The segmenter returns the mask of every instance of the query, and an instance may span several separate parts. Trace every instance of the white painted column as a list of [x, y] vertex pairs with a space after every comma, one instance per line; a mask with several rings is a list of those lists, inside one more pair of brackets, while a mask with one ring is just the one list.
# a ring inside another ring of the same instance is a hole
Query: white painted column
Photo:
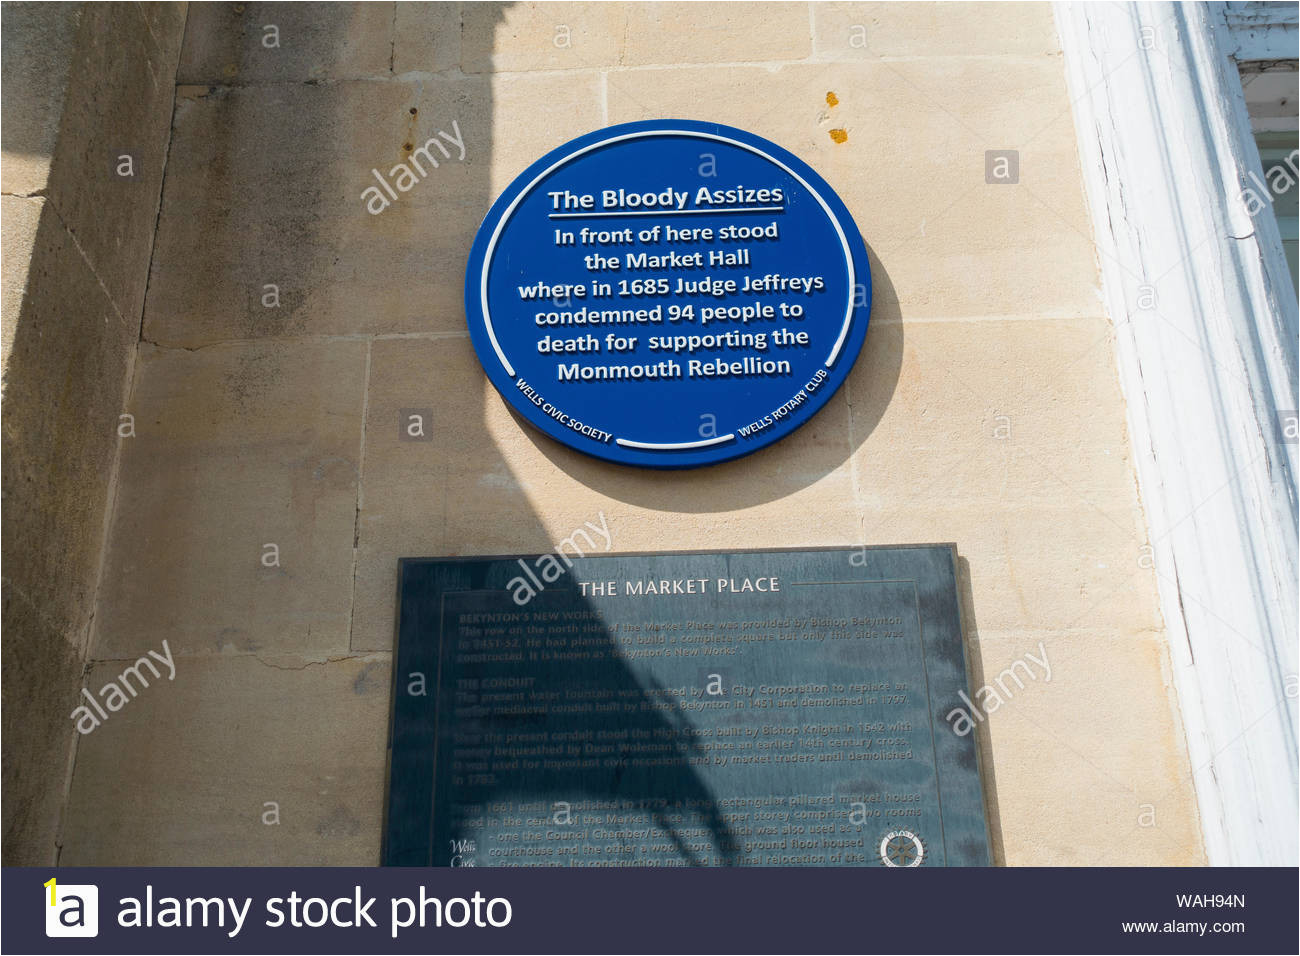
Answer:
[[1097, 244], [1106, 305], [1115, 324], [1116, 347], [1134, 453], [1210, 863], [1297, 865], [1297, 538], [1296, 445], [1285, 442], [1281, 412], [1297, 408], [1297, 308], [1275, 221], [1267, 209], [1252, 218], [1251, 175], [1263, 177], [1220, 8], [1209, 4], [1127, 3], [1107, 4], [1057, 3], [1056, 11]]

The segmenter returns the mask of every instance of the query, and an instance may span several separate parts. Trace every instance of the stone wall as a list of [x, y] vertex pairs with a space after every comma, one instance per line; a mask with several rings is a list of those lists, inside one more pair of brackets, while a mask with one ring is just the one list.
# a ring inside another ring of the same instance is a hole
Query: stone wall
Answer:
[[119, 443], [119, 426], [137, 346], [170, 129], [175, 73], [185, 17], [184, 4], [81, 4], [5, 3], [0, 11], [3, 27], [3, 614], [4, 864], [46, 864], [57, 860], [57, 830], [75, 734], [68, 716], [80, 691]]
[[[198, 4], [194, 5], [179, 66], [172, 138], [131, 400], [138, 432], [124, 442], [86, 683], [95, 689], [166, 640], [177, 668], [79, 741], [63, 842], [66, 863], [375, 864], [379, 852], [398, 557], [542, 552], [603, 512], [617, 551], [801, 547], [955, 541], [962, 557], [964, 607], [977, 685], [1044, 647], [1053, 679], [1021, 689], [980, 728], [996, 859], [1009, 864], [1201, 863], [1201, 841], [1118, 388], [1051, 7], [1037, 4]], [[868, 340], [849, 381], [811, 423], [786, 440], [738, 462], [682, 474], [603, 465], [554, 444], [516, 420], [487, 383], [466, 335], [461, 282], [471, 237], [490, 202], [530, 161], [575, 136], [610, 123], [669, 116], [743, 126], [795, 152], [821, 173], [849, 206], [871, 252], [875, 298]], [[456, 129], [467, 147], [377, 216], [366, 212], [361, 191], [438, 131]], [[1017, 150], [1018, 183], [986, 182], [986, 151]], [[400, 409], [433, 409], [429, 441], [401, 441]]]

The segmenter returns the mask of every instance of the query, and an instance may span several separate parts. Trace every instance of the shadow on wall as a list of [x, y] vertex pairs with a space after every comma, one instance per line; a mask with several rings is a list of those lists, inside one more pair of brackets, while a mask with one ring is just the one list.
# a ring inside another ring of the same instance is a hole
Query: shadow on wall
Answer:
[[[427, 865], [437, 859], [445, 840], [435, 840], [431, 859], [422, 858], [430, 829], [441, 837], [460, 839], [475, 837], [476, 831], [458, 829], [460, 822], [449, 811], [459, 801], [474, 813], [483, 806], [508, 800], [517, 804], [617, 800], [644, 807], [681, 859], [696, 865], [707, 862], [689, 846], [700, 842], [682, 835], [684, 830], [703, 828], [711, 834], [712, 849], [720, 861], [735, 862], [739, 848], [707, 785], [690, 761], [700, 755], [691, 747], [690, 721], [683, 710], [647, 675], [635, 674], [606, 630], [601, 638], [605, 645], [576, 675], [574, 663], [556, 660], [532, 664], [528, 669], [537, 690], [562, 693], [576, 683], [616, 693], [625, 710], [616, 716], [543, 707], [520, 713], [495, 714], [459, 721], [455, 731], [444, 731], [444, 745], [460, 733], [545, 733], [548, 740], [593, 739], [598, 731], [616, 729], [670, 746], [656, 751], [654, 762], [624, 761], [613, 769], [498, 772], [494, 784], [462, 788], [454, 797], [426, 801], [423, 796], [433, 780], [412, 781], [419, 822], [413, 831], [415, 859], [404, 859], [400, 848], [389, 846], [389, 860]], [[477, 207], [471, 221], [480, 223], [498, 194], [487, 176], [493, 165], [494, 142], [489, 138], [499, 125], [491, 122], [481, 125], [483, 138], [473, 145], [479, 160], [475, 179], [469, 185]], [[540, 594], [528, 607], [535, 612], [555, 602], [568, 614], [597, 616], [597, 607], [573, 592]], [[463, 328], [463, 280], [472, 236], [466, 236], [447, 272], [435, 277], [454, 284], [459, 328]], [[475, 465], [480, 474], [512, 474], [515, 470], [496, 441], [476, 443], [484, 455]], [[628, 470], [583, 458], [594, 467], [579, 479], [597, 491], [606, 482], [616, 483]], [[519, 515], [529, 527], [512, 530], [513, 538], [552, 547], [551, 531], [534, 515]], [[464, 417], [467, 422], [488, 422], [486, 402], [498, 400], [485, 378], [475, 392], [482, 404]], [[486, 116], [492, 116], [492, 74], [478, 74], [475, 99], [483, 103]], [[405, 653], [395, 653], [393, 694], [407, 694]], [[459, 676], [502, 676], [501, 668], [455, 665]], [[498, 30], [509, 4], [482, 4], [476, 13], [481, 19], [489, 8]], [[435, 645], [439, 620], [422, 625], [416, 641]], [[423, 807], [432, 805], [448, 812], [425, 824]], [[691, 807], [675, 823], [668, 818], [673, 803]], [[541, 442], [535, 430], [520, 420], [519, 434]], [[397, 703], [399, 712], [404, 704], [426, 705], [408, 698]], [[446, 714], [453, 702], [443, 701]], [[444, 688], [455, 684], [443, 679]]]
[[[25, 318], [14, 347], [52, 349], [57, 361], [16, 363], [5, 385], [50, 416], [44, 458], [10, 454], [10, 405], [6, 395], [5, 544], [47, 540], [34, 493], [10, 509], [10, 489], [111, 473], [103, 458], [80, 454], [70, 428], [112, 437], [123, 404], [105, 390], [78, 398], [81, 385], [122, 374], [102, 363], [135, 349], [143, 311], [145, 340], [129, 409], [152, 427], [125, 448], [91, 656], [106, 662], [134, 658], [168, 638], [184, 673], [174, 687], [82, 741], [74, 769], [62, 861], [74, 864], [369, 863], [378, 857], [379, 814], [383, 741], [372, 722], [382, 691], [370, 635], [351, 630], [366, 587], [362, 558], [384, 548], [374, 538], [401, 533], [392, 514], [414, 515], [416, 531], [399, 535], [406, 556], [446, 553], [459, 538], [431, 517], [443, 487], [459, 489], [447, 509], [481, 514], [495, 507], [479, 479], [515, 474], [510, 445], [444, 428], [432, 443], [385, 450], [372, 431], [360, 461], [361, 409], [346, 407], [365, 356], [436, 355], [446, 365], [420, 370], [419, 395], [455, 392], [456, 421], [481, 430], [499, 407], [463, 337], [463, 280], [472, 234], [501, 186], [537, 145], [498, 142], [493, 74], [461, 71], [443, 38], [495, 35], [509, 5], [385, 4], [196, 4], [189, 9], [163, 201], [145, 302], [117, 310], [138, 322], [120, 330], [61, 259], [77, 252], [51, 232], [49, 268], [39, 272], [54, 307]], [[900, 373], [904, 336], [889, 278], [873, 259], [874, 322], [851, 382], [799, 433], [742, 461], [690, 473], [634, 472], [552, 446], [522, 423], [518, 430], [588, 489], [669, 512], [732, 511], [804, 489], [838, 467], [879, 421]], [[46, 728], [68, 740], [84, 650], [50, 627], [21, 642], [50, 648], [24, 657], [10, 648], [11, 607], [38, 623], [54, 615], [38, 586], [68, 593], [59, 567], [19, 560], [25, 586], [5, 591], [5, 712], [7, 785], [20, 774], [62, 797], [67, 751], [27, 761], [15, 742], [35, 738], [31, 714], [11, 711], [13, 699], [39, 701]], [[654, 800], [670, 791], [696, 801], [724, 856], [733, 844], [683, 743], [664, 766], [587, 780], [514, 778], [496, 792], [524, 800], [577, 792]], [[372, 164], [385, 179], [452, 118], [459, 118], [469, 159], [449, 163], [374, 216], [358, 197], [374, 183]], [[265, 575], [230, 540], [258, 533], [273, 520], [315, 564]], [[555, 545], [546, 522], [532, 511], [510, 510], [512, 549], [544, 551]], [[279, 789], [299, 797], [294, 820], [271, 832], [249, 808]], [[657, 691], [613, 655], [598, 679], [651, 702]], [[367, 397], [369, 419], [405, 388], [384, 379], [399, 362], [375, 363]], [[312, 697], [356, 667], [355, 699]], [[91, 509], [59, 520], [97, 538], [100, 526]], [[258, 300], [267, 281], [279, 282], [283, 307], [269, 313]], [[345, 744], [323, 741], [323, 720], [347, 719]], [[94, 595], [88, 590], [73, 631], [84, 641]], [[548, 729], [584, 729], [573, 718], [542, 714]], [[266, 23], [278, 24], [282, 47], [265, 53]], [[47, 330], [65, 327], [80, 336], [54, 346]], [[684, 725], [681, 713], [653, 718], [653, 729]], [[418, 498], [421, 512], [400, 512], [399, 495]], [[540, 674], [553, 687], [567, 679], [558, 667]], [[296, 668], [256, 663], [283, 653]], [[60, 494], [103, 511], [103, 499]], [[680, 849], [684, 843], [665, 819], [660, 825]], [[516, 91], [534, 80], [515, 76], [506, 85]], [[353, 591], [333, 571], [346, 564]], [[38, 693], [58, 673], [58, 692]], [[79, 358], [58, 351], [75, 341]]]
[[[411, 333], [462, 333], [463, 274], [474, 229], [495, 197], [493, 173], [507, 167], [495, 142], [493, 74], [463, 72], [443, 56], [442, 32], [462, 29], [455, 4], [402, 5], [399, 25], [386, 4], [196, 4], [189, 9], [158, 235], [152, 254], [140, 360], [129, 409], [150, 426], [125, 449], [90, 657], [100, 672], [168, 639], [177, 659], [177, 682], [100, 727], [77, 748], [62, 861], [70, 864], [369, 863], [380, 853], [377, 839], [361, 859], [356, 834], [378, 833], [384, 740], [370, 734], [380, 680], [367, 680], [366, 652], [341, 653], [302, 622], [335, 621], [300, 599], [321, 589], [313, 566], [265, 573], [231, 542], [277, 521], [322, 568], [373, 543], [360, 502], [337, 523], [336, 492], [361, 475], [372, 511], [395, 505], [380, 488], [414, 489], [404, 472], [425, 448], [453, 454], [451, 445], [411, 445], [407, 458], [359, 457], [361, 409], [343, 408], [352, 381], [304, 379], [301, 368], [338, 371], [345, 362], [310, 364], [324, 348], [364, 354], [352, 339]], [[649, 771], [630, 767], [611, 781], [517, 780], [516, 798], [567, 792], [613, 792], [631, 800], [663, 797], [666, 788], [698, 802], [724, 853], [731, 841], [686, 752]], [[454, 117], [469, 153], [466, 162], [449, 162], [375, 216], [360, 197], [375, 182], [371, 165], [386, 179]], [[252, 808], [281, 791], [300, 798], [284, 826], [269, 831]], [[122, 404], [99, 396], [75, 413], [112, 435]], [[349, 666], [357, 667], [356, 698], [320, 700], [312, 693]], [[80, 658], [72, 659], [68, 684], [50, 720], [65, 731], [81, 680]], [[519, 514], [511, 533], [544, 551], [553, 542], [537, 515]], [[473, 467], [479, 474], [510, 473], [501, 448], [476, 440]], [[67, 444], [55, 438], [52, 457], [31, 466], [32, 483], [72, 468]], [[289, 380], [302, 383], [325, 409], [276, 409]], [[610, 658], [599, 680], [650, 696], [621, 659]], [[322, 720], [341, 716], [365, 728], [336, 747], [321, 732]], [[68, 376], [59, 373], [30, 388], [40, 404], [58, 404]], [[491, 38], [505, 6], [475, 5], [475, 29]], [[351, 777], [339, 782], [311, 764], [328, 746]], [[268, 312], [258, 304], [264, 282], [279, 282], [283, 308]], [[463, 416], [468, 424], [484, 421], [486, 393], [476, 389]], [[441, 551], [440, 539], [407, 537], [412, 557]], [[369, 398], [390, 399], [394, 387], [377, 371]], [[277, 23], [282, 48], [264, 53], [266, 23]], [[62, 790], [66, 764], [38, 771]], [[461, 341], [436, 339], [439, 354], [455, 355]], [[458, 388], [431, 372], [432, 393]], [[557, 688], [566, 677], [559, 667], [541, 676]], [[262, 666], [281, 654], [293, 657], [293, 667]], [[129, 352], [140, 338], [139, 327], [125, 330]], [[67, 286], [65, 270], [52, 270], [50, 283]], [[343, 646], [351, 636], [344, 606]], [[683, 845], [666, 819], [665, 834]], [[449, 429], [436, 440], [456, 443]]]
[[[376, 93], [369, 83], [318, 84], [304, 76], [338, 70], [330, 58], [344, 40], [362, 46], [369, 26], [362, 8], [350, 5], [316, 8], [295, 25], [287, 12], [277, 14], [284, 36], [309, 31], [307, 59], [283, 59], [280, 73], [258, 48], [260, 18], [224, 9], [192, 9], [183, 82], [210, 82], [216, 121], [199, 154], [184, 157], [210, 170], [201, 194], [181, 195], [177, 184], [201, 185], [195, 177], [168, 179], [166, 215], [183, 217], [182, 249], [160, 249], [154, 261], [174, 270], [183, 262], [201, 291], [186, 290], [180, 300], [210, 303], [188, 331], [173, 325], [183, 310], [170, 307], [166, 283], [156, 283], [147, 310], [146, 335], [181, 341], [190, 333], [216, 340], [223, 325], [250, 339], [318, 335], [350, 331], [419, 332], [463, 329], [463, 280], [473, 232], [496, 196], [491, 173], [504, 165], [497, 153], [493, 74], [453, 72], [411, 79], [398, 67]], [[720, 856], [730, 858], [735, 843], [707, 789], [680, 743], [654, 767], [629, 764], [613, 774], [517, 775], [474, 793], [482, 801], [608, 798], [651, 804], [669, 798], [693, 801], [699, 809], [677, 825], [656, 809], [660, 827], [686, 859], [694, 859], [678, 830], [699, 821], [710, 829]], [[400, 183], [421, 145], [453, 117], [458, 117], [470, 162], [447, 164], [384, 207], [381, 190], [370, 192], [370, 209], [355, 198], [378, 184], [357, 156], [370, 157], [388, 184]], [[243, 306], [264, 276], [289, 276], [305, 291], [269, 324], [255, 303], [233, 323], [219, 311]], [[440, 49], [436, 33], [448, 27], [442, 4], [405, 7], [394, 50], [405, 36], [432, 37], [431, 49]], [[650, 705], [653, 697], [616, 651], [605, 657], [595, 681], [642, 697], [629, 702]], [[592, 716], [544, 712], [530, 715], [530, 726], [558, 734], [606, 728], [609, 721]], [[536, 515], [518, 514], [512, 536], [549, 549], [552, 535]], [[474, 469], [483, 474], [508, 474], [511, 470], [497, 443], [484, 441]], [[370, 302], [397, 302], [396, 315], [349, 315], [338, 303], [361, 303], [371, 291]], [[475, 9], [476, 33], [491, 36], [507, 5], [481, 5]], [[634, 706], [633, 726], [651, 733], [668, 726], [654, 706]], [[571, 677], [562, 665], [539, 668], [536, 686], [562, 691]], [[276, 89], [253, 102], [245, 89], [221, 86], [224, 73]], [[363, 482], [384, 481], [378, 456], [367, 456]], [[479, 407], [464, 411], [465, 422], [483, 422], [487, 389], [478, 389]], [[332, 131], [364, 149], [338, 149], [326, 141]], [[196, 137], [182, 139], [179, 126], [171, 161]], [[301, 846], [298, 859], [277, 862], [314, 862], [311, 846]], [[566, 609], [595, 611], [580, 598], [572, 598]], [[229, 804], [254, 801], [256, 794], [230, 794]], [[290, 171], [281, 138], [295, 146]], [[397, 666], [394, 694], [408, 690]], [[251, 727], [249, 739], [232, 748], [260, 746]], [[277, 138], [276, 149], [258, 148], [268, 135]], [[409, 556], [416, 557], [438, 550], [430, 543]], [[276, 185], [292, 191], [291, 195], [266, 195]], [[423, 640], [433, 642], [438, 624], [432, 622]], [[215, 253], [204, 263], [201, 253], [209, 241]], [[387, 383], [371, 380], [372, 394]], [[177, 495], [195, 497], [191, 487]]]
[[[634, 505], [679, 515], [735, 511], [777, 500], [816, 484], [848, 461], [879, 423], [896, 389], [904, 356], [904, 332], [897, 295], [889, 276], [867, 241], [873, 284], [872, 324], [853, 374], [827, 407], [793, 436], [741, 459], [709, 468], [669, 471], [618, 466], [585, 456], [540, 433], [504, 402], [517, 430], [551, 462], [585, 488]], [[631, 761], [609, 770], [496, 773], [497, 782], [462, 793], [475, 819], [483, 806], [503, 801], [545, 804], [547, 815], [557, 803], [582, 799], [682, 803], [703, 808], [675, 827], [660, 810], [654, 820], [675, 846], [680, 858], [694, 864], [705, 863], [676, 831], [701, 826], [708, 831], [719, 862], [734, 864], [740, 861], [739, 848], [716, 803], [719, 798], [692, 765], [691, 721], [679, 707], [660, 713], [664, 690], [627, 666], [615, 641], [596, 655], [601, 662], [576, 682], [636, 697], [635, 715], [568, 714], [539, 709], [458, 723], [471, 736], [546, 732], [548, 739], [582, 739], [602, 730], [629, 731], [631, 737], [677, 740], [669, 760], [658, 766], [638, 766]], [[463, 828], [455, 821], [432, 821], [434, 844], [430, 855], [389, 845], [389, 860], [421, 866], [440, 859], [449, 841], [485, 836], [476, 819]], [[575, 683], [574, 664], [552, 662], [532, 665], [538, 690], [561, 690]], [[531, 479], [503, 457], [495, 441], [481, 465], [483, 473], [513, 475], [524, 485]], [[406, 655], [398, 653], [393, 693], [405, 694]], [[455, 673], [480, 680], [503, 672], [470, 668]], [[412, 825], [413, 842], [423, 848], [431, 827]], [[595, 606], [569, 594], [563, 606], [595, 612]], [[440, 807], [451, 801], [442, 792], [429, 800]], [[530, 531], [546, 540], [547, 529], [539, 523]], [[486, 383], [481, 392], [492, 402], [497, 398]], [[455, 743], [443, 726], [442, 746]], [[543, 594], [534, 602], [544, 605], [553, 595]], [[431, 622], [425, 636], [430, 638], [437, 625]]]
[[[677, 858], [692, 865], [737, 864], [741, 858], [736, 838], [716, 804], [720, 795], [712, 793], [690, 760], [703, 756], [692, 723], [673, 697], [647, 673], [644, 682], [631, 672], [617, 644], [607, 636], [602, 639], [607, 646], [591, 655], [597, 662], [582, 667], [580, 687], [600, 689], [634, 710], [613, 715], [569, 712], [551, 707], [464, 721], [458, 730], [473, 735], [491, 731], [507, 741], [518, 734], [545, 733], [545, 740], [598, 740], [600, 732], [615, 732], [621, 760], [611, 769], [601, 766], [579, 771], [551, 769], [497, 773], [498, 782], [489, 788], [472, 788], [468, 794], [481, 808], [506, 799], [522, 805], [538, 800], [546, 805], [541, 815], [550, 817], [560, 802], [578, 805], [586, 801], [617, 801], [645, 812], [673, 846]], [[553, 660], [528, 667], [537, 690], [561, 691], [576, 684], [573, 663]], [[457, 828], [458, 820], [450, 820], [452, 840], [472, 839], [482, 831]], [[697, 851], [700, 830], [708, 831], [713, 858]], [[439, 841], [434, 846], [435, 853], [449, 844]], [[661, 841], [653, 838], [643, 841], [653, 846]], [[500, 668], [484, 672], [499, 677]], [[667, 854], [656, 851], [654, 858], [661, 859]]]
[[[710, 762], [680, 701], [648, 667], [630, 668], [622, 646], [591, 603], [559, 582], [520, 606], [504, 585], [520, 572], [514, 560], [472, 559], [402, 562], [402, 614], [394, 686], [395, 702], [384, 862], [391, 865], [449, 865], [461, 840], [489, 847], [557, 850], [549, 831], [577, 820], [561, 817], [567, 809], [620, 816], [620, 824], [657, 826], [661, 834], [637, 839], [656, 860], [691, 865], [739, 862], [739, 846], [697, 764]], [[493, 638], [488, 624], [466, 634], [465, 620], [524, 620], [516, 628], [552, 650], [525, 663], [490, 649], [507, 645], [511, 638]], [[609, 856], [565, 856], [578, 845], [568, 844], [551, 857], [523, 856], [523, 862], [565, 865], [570, 860], [609, 860]], [[536, 820], [547, 820], [548, 843], [532, 845], [510, 817], [529, 820], [526, 830], [536, 832]], [[425, 684], [436, 680], [441, 694], [424, 693]]]
[[56, 859], [57, 819], [75, 732], [69, 716], [81, 689], [86, 633], [92, 608], [103, 515], [113, 461], [115, 431], [128, 350], [134, 349], [134, 336], [126, 336], [111, 306], [76, 263], [77, 252], [53, 208], [46, 204], [36, 229], [28, 287], [5, 366], [3, 424], [3, 561], [5, 570], [3, 616], [4, 865], [47, 865]]
[[155, 78], [174, 76], [184, 20], [184, 5], [5, 3], [3, 11], [4, 296], [3, 417], [3, 713], [4, 865], [46, 865], [58, 861], [58, 829], [75, 735], [70, 716], [80, 692], [102, 550], [104, 522], [120, 437], [120, 415], [136, 348], [172, 106], [173, 87]]

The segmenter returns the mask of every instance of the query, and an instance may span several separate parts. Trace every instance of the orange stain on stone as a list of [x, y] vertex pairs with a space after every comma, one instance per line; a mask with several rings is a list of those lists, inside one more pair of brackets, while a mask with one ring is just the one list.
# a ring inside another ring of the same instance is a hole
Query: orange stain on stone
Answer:
[[844, 143], [848, 137], [847, 131], [843, 129], [832, 129], [828, 131], [831, 138], [837, 144]]
[[405, 140], [401, 146], [401, 157], [400, 161], [404, 161], [410, 157], [415, 149], [414, 143], [418, 121], [418, 108], [410, 107], [405, 118]]
[[827, 92], [826, 97], [826, 102], [828, 106], [833, 107], [837, 105], [839, 101], [838, 98], [834, 92]]

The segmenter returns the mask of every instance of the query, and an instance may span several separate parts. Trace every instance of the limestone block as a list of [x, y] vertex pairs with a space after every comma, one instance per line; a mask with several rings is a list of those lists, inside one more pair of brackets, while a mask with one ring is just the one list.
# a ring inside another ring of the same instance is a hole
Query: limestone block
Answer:
[[1059, 54], [1059, 44], [1050, 6], [1034, 3], [834, 3], [812, 3], [815, 55], [827, 58], [896, 57], [1026, 56]]
[[[46, 201], [28, 260], [7, 261], [5, 269], [28, 270], [26, 290], [5, 334], [13, 339], [4, 370], [3, 454], [3, 518], [6, 580], [24, 594], [50, 629], [81, 647], [90, 615], [102, 544], [108, 484], [119, 440], [117, 431], [127, 373], [137, 331], [119, 316], [72, 239]], [[6, 214], [13, 204], [31, 201], [6, 199]]]
[[7, 368], [23, 300], [25, 295], [40, 219], [47, 202], [45, 198], [28, 198], [6, 195], [0, 198], [0, 216], [3, 220], [3, 228], [0, 232], [2, 247], [0, 286], [0, 369]]
[[189, 351], [142, 348], [131, 406], [137, 433], [123, 449], [119, 488], [96, 621], [95, 659], [137, 656], [168, 638], [177, 655], [291, 653], [322, 658], [347, 648], [365, 351], [362, 341], [292, 344], [250, 343]]
[[75, 730], [69, 718], [81, 686], [83, 667], [82, 647], [50, 627], [40, 610], [7, 581], [3, 596], [3, 621], [0, 629], [3, 639], [3, 737], [5, 741], [4, 778], [5, 802], [3, 857], [5, 866], [53, 865], [57, 858], [57, 835]]
[[[137, 9], [134, 5], [110, 3], [86, 6], [79, 32], [76, 69], [68, 88], [56, 158], [50, 176], [49, 193], [61, 217], [123, 316], [138, 324], [142, 310], [167, 149], [175, 88], [173, 83], [184, 21], [184, 5], [160, 3]], [[153, 20], [151, 27], [140, 19]]]
[[[441, 72], [460, 67], [463, 4], [452, 2], [399, 2], [395, 6], [393, 57], [393, 72], [399, 75], [409, 72]], [[472, 8], [489, 7], [495, 4], [471, 4]]]
[[991, 512], [1032, 506], [1053, 508], [1072, 501], [1082, 508], [1120, 504], [1136, 506], [1136, 487], [1126, 435], [1124, 405], [1112, 359], [1112, 327], [1106, 318], [1038, 320], [891, 321], [883, 318], [869, 326], [868, 340], [896, 339], [902, 352], [901, 369], [891, 374], [880, 359], [894, 350], [882, 346], [865, 349], [849, 380], [854, 395], [884, 408], [878, 423], [856, 450], [865, 507], [880, 510], [912, 499], [945, 507], [981, 507]]
[[[162, 675], [79, 742], [61, 863], [73, 865], [378, 865], [381, 835], [391, 667], [385, 655], [315, 663], [293, 658], [260, 660], [242, 655], [177, 659], [174, 681]], [[102, 661], [87, 675], [86, 684], [95, 693], [131, 662]]]
[[468, 72], [509, 72], [543, 70], [601, 70], [619, 66], [660, 65], [802, 59], [811, 53], [808, 8], [804, 3], [665, 3], [557, 3], [465, 4], [463, 8], [464, 36], [464, 69]]
[[811, 51], [808, 4], [788, 2], [759, 2], [747, 4], [667, 2], [627, 4], [626, 45], [623, 61], [626, 65], [791, 60], [805, 58]]
[[496, 73], [541, 70], [571, 70], [604, 68], [618, 63], [623, 47], [626, 5], [595, 2], [549, 2], [545, 3], [468, 3], [462, 5], [463, 29], [463, 69], [468, 73]]
[[1000, 679], [1011, 695], [992, 705], [979, 732], [984, 738], [982, 757], [997, 790], [996, 802], [1006, 865], [1110, 866], [1122, 854], [1130, 865], [1204, 865], [1197, 813], [1164, 642], [1153, 633], [1086, 631], [1062, 640], [1038, 633], [982, 633], [980, 643], [984, 680], [992, 687], [1003, 671], [1027, 652], [1041, 658], [1040, 640], [1044, 640], [1052, 679], [1029, 682], [1021, 690], [1011, 676]]
[[389, 74], [393, 51], [394, 3], [308, 4], [288, 3], [196, 3], [190, 7], [185, 46], [176, 79], [181, 84], [245, 85], [250, 83], [339, 79]]

